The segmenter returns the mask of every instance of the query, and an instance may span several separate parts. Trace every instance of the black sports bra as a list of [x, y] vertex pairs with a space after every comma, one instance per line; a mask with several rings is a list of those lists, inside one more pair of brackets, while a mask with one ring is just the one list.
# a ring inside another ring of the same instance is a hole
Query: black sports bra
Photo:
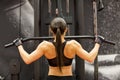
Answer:
[[[67, 58], [63, 53], [63, 65], [61, 66], [68, 66], [72, 64], [72, 62], [73, 58]], [[57, 57], [56, 57], [52, 59], [47, 59], [50, 66], [57, 67], [58, 66], [57, 61]], [[64, 54], [64, 48], [66, 44], [66, 40], [63, 44], [63, 48], [62, 51]], [[54, 44], [55, 46], [55, 42], [51, 42]]]

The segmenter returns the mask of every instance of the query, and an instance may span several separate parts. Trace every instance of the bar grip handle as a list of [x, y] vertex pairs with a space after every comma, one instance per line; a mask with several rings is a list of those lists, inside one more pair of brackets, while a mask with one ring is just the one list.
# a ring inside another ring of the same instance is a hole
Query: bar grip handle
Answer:
[[107, 40], [102, 41], [105, 43], [107, 43], [113, 45], [115, 45], [115, 42]]
[[10, 47], [14, 45], [13, 41], [12, 43], [10, 43], [3, 46], [6, 48]]

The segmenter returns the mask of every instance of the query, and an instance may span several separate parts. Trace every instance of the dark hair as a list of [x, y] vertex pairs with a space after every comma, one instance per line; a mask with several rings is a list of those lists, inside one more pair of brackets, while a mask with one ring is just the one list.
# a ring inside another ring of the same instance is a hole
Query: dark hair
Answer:
[[56, 41], [55, 45], [57, 56], [57, 63], [61, 72], [62, 72], [61, 66], [62, 68], [63, 63], [62, 54], [63, 56], [62, 48], [62, 44], [61, 35], [63, 35], [67, 27], [67, 25], [64, 19], [59, 17], [55, 18], [54, 18], [51, 23], [50, 26], [51, 29], [56, 36]]

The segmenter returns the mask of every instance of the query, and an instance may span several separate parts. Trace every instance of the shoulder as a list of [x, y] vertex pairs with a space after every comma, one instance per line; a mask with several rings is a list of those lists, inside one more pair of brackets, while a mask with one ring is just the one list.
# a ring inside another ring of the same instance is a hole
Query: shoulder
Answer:
[[39, 43], [39, 45], [38, 45], [36, 50], [41, 51], [44, 53], [50, 53], [48, 52], [54, 49], [53, 43], [52, 45], [52, 42], [48, 41], [41, 41], [43, 42]]
[[48, 46], [52, 44], [51, 42], [45, 40], [41, 42], [38, 46]]
[[78, 44], [76, 45], [80, 44], [79, 45], [81, 44], [75, 40], [71, 40], [66, 42], [69, 44], [75, 45]]
[[38, 46], [38, 48], [44, 48], [45, 49], [53, 46], [52, 42], [44, 40], [44, 41], [41, 42]]
[[49, 50], [51, 49], [49, 48], [53, 48], [53, 44], [51, 42], [47, 41], [43, 41], [40, 43], [39, 44], [37, 47], [37, 50], [41, 50], [45, 52]]
[[74, 40], [69, 40], [71, 41], [67, 41], [68, 46], [77, 47], [81, 47], [81, 45], [78, 41]]

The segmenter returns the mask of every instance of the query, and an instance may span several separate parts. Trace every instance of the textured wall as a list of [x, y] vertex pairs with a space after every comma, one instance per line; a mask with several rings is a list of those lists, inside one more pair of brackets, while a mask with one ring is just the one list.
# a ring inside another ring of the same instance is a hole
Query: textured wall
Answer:
[[[120, 52], [119, 48], [120, 46], [120, 21], [119, 23], [120, 19], [120, 0], [103, 0], [104, 7], [105, 7], [102, 11], [98, 12], [98, 34], [103, 36], [106, 38], [104, 39], [110, 40], [116, 42], [116, 45], [114, 46], [107, 44], [103, 44], [100, 51], [100, 54], [119, 54]], [[86, 34], [88, 35], [90, 35], [88, 34], [93, 35], [93, 19], [92, 6], [92, 2], [91, 0], [89, 1], [90, 0], [85, 0], [84, 7], [85, 7], [84, 12], [85, 10], [85, 22], [86, 32], [87, 30]], [[90, 50], [91, 48], [89, 49], [87, 45], [87, 49]]]
[[116, 43], [116, 45], [114, 46], [109, 45], [105, 44], [102, 48], [102, 49], [101, 53], [106, 54], [119, 54], [120, 52], [119, 48], [120, 46], [120, 1], [118, 0], [103, 0], [104, 6], [105, 6], [104, 10], [103, 10], [100, 12], [98, 12], [98, 27], [99, 31], [98, 31], [100, 35], [102, 35], [107, 39], [113, 41], [117, 42]]

